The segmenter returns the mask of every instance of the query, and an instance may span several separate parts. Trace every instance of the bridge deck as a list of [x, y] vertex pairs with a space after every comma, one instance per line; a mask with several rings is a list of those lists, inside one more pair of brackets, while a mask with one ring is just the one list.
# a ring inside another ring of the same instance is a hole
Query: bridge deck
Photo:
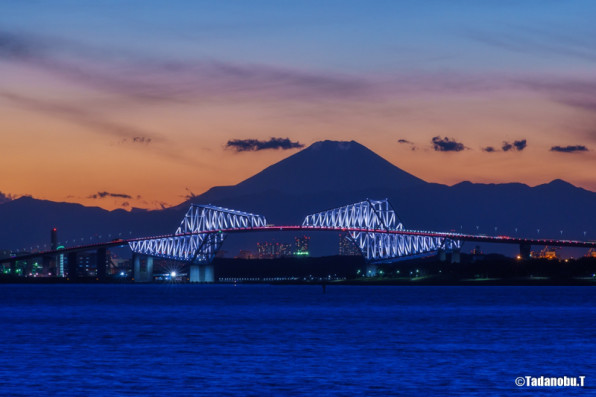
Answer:
[[116, 247], [126, 245], [130, 242], [152, 239], [157, 239], [187, 236], [195, 234], [216, 233], [277, 232], [322, 231], [378, 233], [385, 234], [407, 235], [446, 238], [454, 240], [489, 243], [504, 244], [529, 245], [567, 247], [596, 248], [596, 241], [561, 240], [555, 239], [533, 239], [520, 237], [502, 236], [476, 235], [447, 232], [404, 230], [397, 231], [378, 229], [345, 228], [327, 227], [319, 227], [292, 225], [281, 226], [269, 225], [260, 227], [239, 228], [216, 230], [197, 233], [170, 234], [155, 236], [113, 240], [108, 242], [75, 246], [62, 249], [34, 253], [1, 259], [0, 262], [6, 262], [16, 260], [24, 260], [38, 257], [69, 253], [69, 252], [86, 251], [102, 248]]

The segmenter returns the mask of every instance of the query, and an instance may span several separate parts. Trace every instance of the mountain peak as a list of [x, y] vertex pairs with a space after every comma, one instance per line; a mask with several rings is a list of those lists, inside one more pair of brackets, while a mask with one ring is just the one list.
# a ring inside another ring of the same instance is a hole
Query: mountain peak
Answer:
[[237, 185], [246, 193], [268, 190], [276, 190], [286, 193], [299, 193], [303, 192], [316, 193], [328, 191], [341, 192], [375, 189], [381, 189], [391, 186], [398, 189], [424, 184], [424, 181], [400, 169], [372, 151], [359, 143], [354, 141], [336, 141], [327, 140], [316, 142], [299, 152], [267, 168]]
[[577, 187], [570, 183], [560, 179], [555, 179], [550, 182], [536, 186], [537, 187], [556, 189], [562, 189], [577, 188]]
[[348, 150], [357, 148], [362, 148], [366, 149], [367, 148], [355, 141], [339, 141], [326, 140], [322, 141], [318, 141], [314, 143], [304, 150], [322, 151], [333, 150], [335, 151]]

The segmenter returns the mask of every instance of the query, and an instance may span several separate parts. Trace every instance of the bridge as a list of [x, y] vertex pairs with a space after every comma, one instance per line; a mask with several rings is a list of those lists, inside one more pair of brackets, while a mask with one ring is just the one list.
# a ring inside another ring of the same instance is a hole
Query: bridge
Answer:
[[[358, 248], [368, 264], [373, 267], [378, 263], [391, 262], [438, 253], [443, 261], [447, 252], [452, 252], [452, 262], [459, 262], [461, 248], [464, 241], [519, 245], [521, 258], [529, 258], [532, 245], [596, 248], [596, 242], [571, 240], [541, 239], [431, 231], [411, 230], [405, 228], [388, 200], [367, 200], [307, 215], [301, 225], [276, 226], [268, 224], [264, 216], [211, 205], [191, 205], [175, 233], [166, 235], [115, 240], [108, 242], [76, 246], [0, 259], [0, 263], [9, 263], [12, 274], [17, 261], [39, 258], [49, 258], [67, 254], [69, 278], [77, 278], [77, 253], [88, 251], [97, 251], [97, 278], [106, 277], [106, 248], [128, 245], [133, 253], [134, 279], [142, 282], [142, 273], [149, 282], [147, 274], [152, 275], [153, 258], [163, 258], [185, 262], [190, 265], [190, 282], [214, 282], [213, 259], [228, 235], [234, 233], [277, 231], [286, 232], [309, 231], [322, 231], [345, 232]], [[141, 271], [141, 256], [146, 257], [146, 271]]]

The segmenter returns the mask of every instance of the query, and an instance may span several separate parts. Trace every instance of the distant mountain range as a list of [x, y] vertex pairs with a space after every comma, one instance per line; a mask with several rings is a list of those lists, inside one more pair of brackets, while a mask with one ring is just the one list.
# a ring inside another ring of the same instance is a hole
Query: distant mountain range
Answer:
[[[319, 141], [305, 149], [267, 168], [237, 185], [215, 187], [192, 199], [193, 203], [212, 204], [266, 215], [269, 222], [277, 224], [299, 224], [307, 214], [369, 198], [389, 198], [406, 228], [430, 230], [453, 230], [473, 233], [519, 235], [584, 239], [596, 239], [596, 193], [572, 185], [562, 180], [555, 180], [547, 184], [532, 187], [519, 183], [497, 184], [479, 184], [464, 182], [451, 186], [426, 182], [400, 169], [357, 142]], [[59, 203], [24, 197], [0, 205], [0, 248], [20, 248], [49, 241], [49, 229], [54, 226], [59, 229], [61, 240], [80, 243], [81, 237], [106, 240], [112, 238], [170, 233], [175, 230], [189, 205], [189, 201], [168, 209], [151, 211], [135, 210], [128, 212], [123, 210], [107, 211], [99, 208], [67, 203]]]

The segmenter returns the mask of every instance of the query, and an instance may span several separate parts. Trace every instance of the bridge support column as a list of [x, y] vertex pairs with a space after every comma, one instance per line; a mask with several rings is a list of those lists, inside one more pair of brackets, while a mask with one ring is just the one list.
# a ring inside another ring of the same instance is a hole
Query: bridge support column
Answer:
[[78, 279], [78, 256], [76, 252], [70, 252], [67, 257], [68, 267], [68, 277], [70, 281], [74, 281]]
[[213, 283], [215, 281], [214, 276], [214, 267], [212, 264], [208, 264], [203, 266], [204, 269], [203, 274], [204, 275], [203, 282], [209, 283]]
[[452, 252], [451, 261], [451, 263], [460, 263], [461, 261], [461, 256], [460, 249], [456, 248], [454, 248]]
[[11, 260], [9, 263], [10, 273], [11, 275], [15, 275], [16, 273], [16, 262], [15, 260]]
[[140, 255], [135, 254], [133, 257], [133, 274], [135, 282], [149, 282], [153, 281], [153, 257], [149, 256], [145, 257], [145, 262], [144, 266], [141, 266], [141, 260]]
[[373, 277], [377, 276], [378, 271], [378, 267], [375, 265], [368, 264], [366, 268], [366, 277]]
[[527, 244], [520, 244], [520, 257], [525, 260], [530, 258], [531, 252], [531, 245]]
[[201, 282], [202, 283], [212, 283], [215, 281], [214, 274], [214, 268], [212, 264], [206, 264], [202, 265], [198, 264], [190, 264], [190, 282], [193, 283]]
[[194, 283], [200, 282], [200, 265], [196, 264], [191, 264], [190, 267], [189, 282]]
[[438, 253], [439, 255], [439, 259], [441, 262], [445, 262], [447, 259], [446, 255], [446, 251], [444, 249], [440, 249]]
[[100, 248], [97, 250], [96, 261], [96, 275], [99, 280], [105, 280], [106, 276], [107, 260], [107, 252], [106, 248]]
[[148, 282], [152, 282], [153, 280], [153, 257], [149, 256], [146, 259], [146, 270], [145, 281]]
[[132, 258], [133, 266], [133, 278], [135, 282], [141, 282], [140, 261], [140, 256], [135, 254], [134, 253]]

